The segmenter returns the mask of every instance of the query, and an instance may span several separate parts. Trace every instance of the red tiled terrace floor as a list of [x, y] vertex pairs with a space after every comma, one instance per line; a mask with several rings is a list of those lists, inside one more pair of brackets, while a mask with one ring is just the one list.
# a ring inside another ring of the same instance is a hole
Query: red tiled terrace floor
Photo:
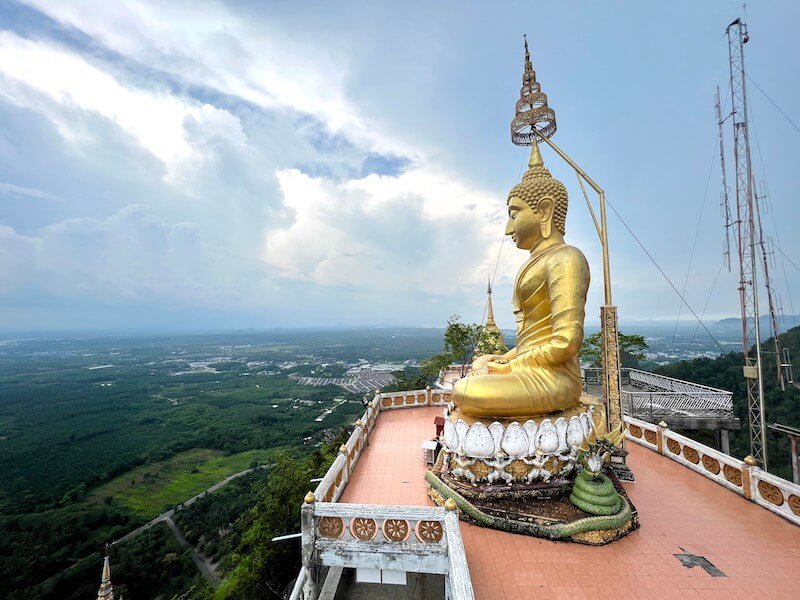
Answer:
[[[800, 528], [679, 464], [631, 442], [629, 463], [636, 476], [636, 484], [626, 484], [626, 490], [639, 512], [641, 529], [603, 548], [549, 541], [482, 528], [461, 522], [461, 528], [476, 599], [579, 598], [707, 598], [715, 600], [731, 598], [800, 599]], [[344, 502], [382, 504], [433, 505], [426, 493], [425, 470], [420, 443], [434, 434], [433, 419], [442, 409], [432, 407], [383, 411], [340, 501]], [[685, 552], [707, 558], [727, 576], [714, 578], [699, 567], [687, 569], [672, 555]]]

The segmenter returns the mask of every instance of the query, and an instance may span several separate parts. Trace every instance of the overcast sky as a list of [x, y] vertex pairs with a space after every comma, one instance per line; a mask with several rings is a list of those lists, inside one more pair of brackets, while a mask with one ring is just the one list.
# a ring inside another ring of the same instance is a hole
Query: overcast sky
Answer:
[[[713, 99], [716, 84], [727, 94], [726, 25], [740, 14], [740, 2], [521, 2], [517, 3], [405, 2], [118, 2], [32, 0], [0, 2], [0, 330], [159, 329], [386, 324], [441, 325], [452, 312], [476, 321], [482, 317], [487, 274], [494, 271], [503, 236], [506, 192], [517, 182], [526, 151], [511, 145], [508, 129], [522, 78], [522, 33], [528, 34], [538, 78], [559, 120], [555, 139], [606, 191], [608, 198], [677, 286], [682, 289], [699, 224], [686, 298], [701, 313], [720, 267], [723, 232], [718, 206], [721, 187]], [[800, 134], [752, 84], [748, 90], [755, 127], [754, 162], [770, 193], [764, 227], [795, 265], [800, 265], [797, 225]], [[752, 4], [747, 11], [751, 41], [746, 47], [749, 76], [796, 123], [800, 123], [800, 45], [796, 32], [800, 4], [788, 1]], [[609, 215], [614, 294], [621, 319], [675, 319], [680, 301], [614, 215]], [[567, 184], [571, 197], [566, 239], [586, 252], [594, 276], [586, 317], [595, 322], [603, 293], [599, 246], [576, 180], [551, 151], [543, 149], [545, 164]], [[495, 313], [500, 326], [511, 327], [511, 283], [525, 253], [503, 243], [495, 285]], [[737, 274], [722, 271], [705, 313], [711, 319], [738, 314]], [[787, 313], [800, 311], [800, 271], [778, 256], [773, 274]]]

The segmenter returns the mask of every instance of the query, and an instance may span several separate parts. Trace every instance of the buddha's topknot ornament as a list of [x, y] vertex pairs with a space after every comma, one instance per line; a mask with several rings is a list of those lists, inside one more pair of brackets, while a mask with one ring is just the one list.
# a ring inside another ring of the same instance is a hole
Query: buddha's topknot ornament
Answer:
[[552, 176], [549, 170], [544, 166], [537, 142], [533, 139], [531, 154], [529, 161], [529, 167], [523, 176], [521, 182], [510, 191], [507, 202], [513, 197], [518, 197], [527, 203], [532, 209], [536, 209], [539, 202], [542, 198], [547, 196], [553, 199], [554, 205], [553, 223], [561, 235], [565, 234], [565, 224], [568, 207], [568, 193], [562, 182]]
[[519, 99], [516, 104], [516, 114], [511, 123], [511, 136], [513, 144], [523, 146], [530, 146], [535, 142], [537, 134], [542, 137], [549, 138], [554, 134], [557, 128], [555, 114], [553, 110], [549, 108], [546, 94], [541, 91], [541, 86], [536, 80], [536, 75], [531, 63], [527, 40], [525, 35], [525, 62], [522, 86]]

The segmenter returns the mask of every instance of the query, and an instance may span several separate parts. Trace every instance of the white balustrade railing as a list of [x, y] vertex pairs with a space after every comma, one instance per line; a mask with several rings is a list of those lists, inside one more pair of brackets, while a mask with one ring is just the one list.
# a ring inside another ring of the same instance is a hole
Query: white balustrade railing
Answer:
[[424, 390], [405, 391], [382, 393], [375, 395], [381, 410], [386, 410], [398, 408], [410, 408], [420, 406], [442, 406], [446, 405], [450, 398], [451, 392], [447, 390], [425, 388]]
[[375, 394], [361, 418], [357, 421], [353, 431], [347, 441], [340, 449], [340, 453], [329, 468], [313, 493], [318, 500], [327, 502], [338, 501], [356, 464], [368, 441], [380, 412], [384, 410], [425, 406], [445, 406], [450, 400], [450, 391], [426, 389]]
[[800, 525], [800, 485], [793, 483], [769, 473], [755, 466], [751, 471], [751, 482], [752, 488], [751, 497], [755, 502], [771, 511]]
[[657, 443], [658, 439], [657, 434], [658, 427], [648, 422], [631, 417], [626, 416], [624, 419], [627, 426], [626, 434], [628, 438], [649, 448], [660, 452], [660, 448]]
[[745, 471], [750, 468], [745, 462], [709, 446], [702, 444], [665, 427], [663, 431], [662, 454], [707, 477], [741, 495], [745, 495], [746, 478]]
[[444, 574], [448, 574], [447, 545], [445, 534], [445, 509], [436, 507], [396, 506], [337, 503], [316, 503], [313, 508], [316, 528], [315, 549], [322, 565], [352, 568], [371, 568]]
[[361, 418], [357, 421], [353, 431], [345, 444], [341, 446], [339, 454], [331, 465], [314, 491], [315, 498], [325, 501], [338, 501], [357, 462], [367, 443], [380, 411], [378, 402], [373, 401], [368, 406]]
[[446, 579], [446, 598], [457, 600], [474, 600], [474, 593], [472, 585], [464, 547], [460, 532], [458, 512], [454, 510], [445, 512], [445, 528], [448, 550], [448, 575]]
[[328, 566], [374, 568], [444, 574], [449, 598], [456, 600], [473, 600], [474, 596], [456, 512], [437, 507], [419, 507], [351, 504], [338, 502], [377, 422], [380, 411], [427, 406], [445, 406], [450, 400], [450, 391], [426, 389], [422, 390], [376, 393], [348, 439], [314, 491], [313, 502], [306, 502], [301, 510], [303, 549], [303, 566], [289, 598], [296, 600], [313, 597], [320, 587], [311, 576], [313, 564]]
[[779, 515], [800, 526], [800, 485], [791, 482], [771, 474], [754, 465], [724, 453], [671, 430], [636, 418], [625, 416], [625, 422], [627, 426], [626, 437], [630, 440], [649, 448], [681, 464]]
[[304, 587], [306, 583], [308, 572], [305, 567], [301, 567], [301, 569], [290, 593], [289, 600], [305, 600]]
[[313, 535], [309, 536], [318, 565], [327, 567], [362, 568], [436, 574], [444, 575], [449, 593], [447, 597], [456, 600], [473, 600], [474, 596], [459, 526], [457, 511], [436, 507], [376, 505], [316, 502], [313, 506], [304, 506], [304, 510], [313, 515]]

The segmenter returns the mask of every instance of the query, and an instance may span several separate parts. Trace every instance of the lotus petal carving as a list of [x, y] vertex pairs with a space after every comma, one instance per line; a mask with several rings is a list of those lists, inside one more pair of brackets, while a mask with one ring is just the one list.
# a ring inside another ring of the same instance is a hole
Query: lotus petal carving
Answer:
[[538, 428], [536, 422], [532, 420], [528, 420], [523, 426], [524, 431], [525, 431], [528, 437], [529, 443], [527, 453], [529, 455], [534, 455], [536, 450], [536, 435]]
[[452, 449], [456, 447], [458, 442], [458, 438], [455, 427], [448, 417], [445, 421], [444, 426], [443, 435], [445, 444], [448, 448]]
[[545, 419], [540, 425], [537, 433], [536, 444], [537, 450], [545, 454], [555, 453], [559, 446], [559, 435], [556, 428], [549, 419]]
[[582, 426], [584, 437], [588, 437], [591, 433], [592, 425], [590, 417], [590, 413], [583, 413], [580, 417], [580, 421]]
[[570, 418], [566, 434], [567, 445], [573, 449], [580, 447], [584, 439], [584, 433], [580, 418], [576, 416]]
[[502, 439], [505, 429], [503, 425], [496, 421], [490, 424], [489, 429], [493, 439], [495, 452], [501, 448], [501, 443]]
[[501, 442], [501, 447], [510, 457], [520, 457], [527, 454], [529, 443], [528, 437], [522, 426], [517, 422], [512, 422], [506, 429]]
[[462, 420], [458, 420], [456, 424], [456, 432], [458, 437], [458, 441], [456, 447], [452, 449], [458, 453], [463, 450], [463, 446], [467, 433], [469, 429], [468, 425]]
[[560, 417], [556, 420], [555, 424], [558, 434], [558, 438], [559, 442], [557, 447], [556, 452], [560, 454], [568, 451], [568, 449], [566, 437], [566, 433], [568, 425], [567, 421], [564, 417]]
[[495, 451], [495, 446], [493, 437], [488, 428], [482, 422], [476, 422], [467, 431], [463, 445], [463, 449], [466, 454], [473, 457], [485, 458], [493, 455]]
[[545, 418], [539, 425], [533, 420], [527, 420], [524, 425], [514, 421], [507, 425], [495, 421], [488, 426], [479, 421], [470, 426], [464, 420], [460, 419], [454, 423], [447, 417], [442, 437], [445, 446], [450, 452], [461, 453], [474, 458], [500, 457], [503, 453], [510, 459], [539, 457], [556, 454], [563, 455], [580, 447], [593, 428], [591, 409], [585, 413], [567, 418], [559, 417], [555, 422]]

